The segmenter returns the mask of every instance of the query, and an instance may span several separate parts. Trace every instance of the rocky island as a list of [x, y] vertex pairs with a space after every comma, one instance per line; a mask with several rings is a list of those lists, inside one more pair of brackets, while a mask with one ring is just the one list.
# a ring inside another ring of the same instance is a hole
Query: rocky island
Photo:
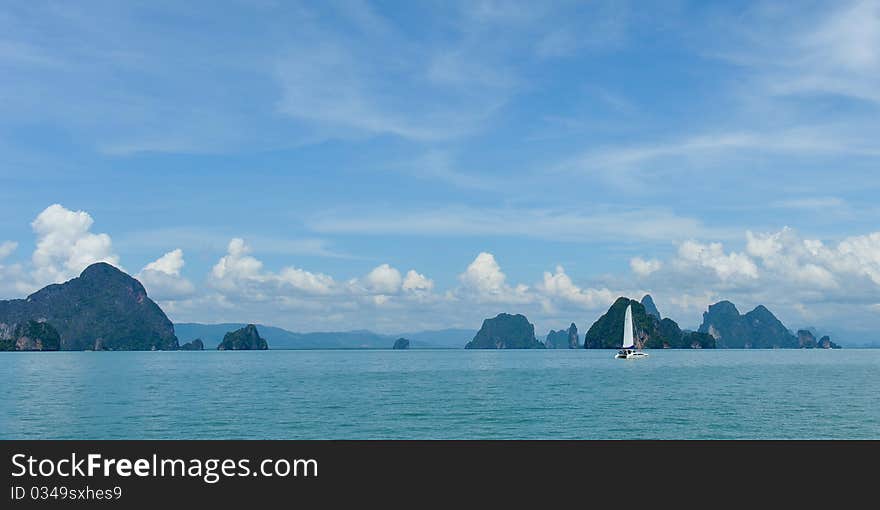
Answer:
[[[175, 350], [179, 347], [172, 323], [158, 305], [150, 299], [140, 282], [106, 262], [89, 265], [79, 276], [65, 283], [49, 285], [24, 299], [0, 301], [0, 331], [13, 331], [20, 326], [26, 334], [22, 336], [34, 342], [23, 341], [22, 345], [27, 349], [43, 346], [42, 350], [55, 345], [50, 335], [50, 328], [59, 334], [59, 350]], [[30, 321], [44, 325], [35, 327]], [[10, 338], [16, 335], [7, 333], [6, 337]], [[27, 336], [38, 332], [37, 337]]]
[[512, 315], [505, 313], [500, 313], [496, 317], [484, 320], [481, 328], [472, 340], [466, 344], [465, 349], [538, 349], [546, 347], [543, 343], [537, 340], [535, 336], [534, 325], [530, 323], [526, 317], [520, 314]]
[[199, 338], [197, 338], [180, 346], [180, 350], [195, 350], [200, 351], [204, 350], [204, 342]]
[[817, 340], [813, 332], [807, 329], [802, 329], [797, 332], [798, 343], [798, 347], [808, 349], [816, 348], [829, 349], [839, 349], [840, 346], [831, 341], [829, 336], [826, 335]]
[[[670, 318], [658, 319], [659, 314], [649, 314], [642, 303], [625, 297], [620, 297], [612, 305], [591, 327], [586, 334], [583, 347], [590, 349], [620, 349], [623, 336], [623, 327], [626, 308], [631, 305], [634, 328], [634, 339], [636, 347], [640, 349], [665, 348], [716, 348], [715, 340], [709, 335], [701, 333], [681, 330], [677, 323]], [[649, 295], [647, 303], [654, 304]]]
[[748, 313], [741, 315], [734, 304], [728, 301], [722, 301], [708, 307], [708, 311], [703, 313], [703, 322], [699, 329], [700, 332], [710, 334], [716, 341], [721, 348], [796, 348], [800, 347], [797, 337], [790, 332], [767, 308], [761, 304]]
[[254, 324], [250, 324], [241, 329], [227, 333], [224, 337], [221, 343], [217, 346], [217, 350], [268, 350], [268, 345], [265, 339], [261, 338]]
[[[87, 267], [79, 276], [64, 283], [49, 285], [25, 298], [0, 301], [0, 351], [108, 350], [205, 350], [204, 342], [200, 337], [180, 346], [173, 324], [136, 279], [107, 263], [96, 263]], [[623, 319], [627, 306], [632, 306], [636, 348], [775, 348], [836, 349], [841, 347], [825, 335], [818, 339], [814, 331], [802, 329], [793, 334], [763, 304], [742, 315], [730, 301], [721, 301], [708, 307], [698, 331], [683, 330], [671, 318], [662, 318], [651, 296], [646, 293], [639, 302], [622, 296], [591, 326], [584, 337], [583, 347], [590, 349], [619, 349], [623, 334]], [[569, 349], [581, 347], [576, 325], [572, 322], [568, 329], [550, 330], [544, 343], [536, 339], [534, 327], [524, 315], [503, 313], [485, 320], [473, 339], [464, 346], [468, 349]], [[269, 344], [259, 334], [255, 325], [250, 324], [224, 335], [217, 350], [266, 350]], [[393, 344], [392, 349], [408, 349], [411, 342], [405, 338], [398, 338]], [[369, 334], [388, 342], [394, 337], [385, 338], [366, 332], [350, 332], [345, 335], [358, 337]]]
[[740, 314], [735, 305], [729, 301], [721, 301], [708, 307], [707, 311], [703, 313], [703, 321], [698, 331], [713, 336], [719, 348], [739, 348], [743, 349], [758, 348], [841, 348], [826, 336], [817, 341], [813, 332], [803, 329], [794, 334], [765, 306], [760, 305], [745, 314]]
[[546, 349], [576, 349], [580, 347], [578, 331], [575, 323], [572, 322], [568, 330], [562, 329], [557, 331], [551, 330], [546, 337], [545, 342]]

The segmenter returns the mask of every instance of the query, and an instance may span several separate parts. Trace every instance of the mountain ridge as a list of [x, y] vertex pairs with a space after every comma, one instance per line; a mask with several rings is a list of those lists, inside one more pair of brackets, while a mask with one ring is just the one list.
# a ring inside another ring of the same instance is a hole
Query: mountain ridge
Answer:
[[99, 262], [90, 265], [83, 270], [80, 275], [63, 283], [51, 284], [31, 294], [27, 298], [0, 301], [0, 324], [20, 324], [32, 321], [49, 324], [60, 335], [60, 350], [177, 350], [179, 346], [173, 325], [159, 306], [149, 298], [145, 289], [139, 281], [109, 263]]
[[[452, 328], [393, 334], [383, 334], [361, 329], [348, 331], [296, 332], [274, 326], [256, 324], [262, 337], [266, 339], [273, 350], [308, 349], [387, 349], [396, 339], [401, 337], [409, 339], [412, 349], [442, 349], [451, 348], [460, 349], [465, 342], [474, 336], [476, 330]], [[174, 325], [180, 339], [184, 341], [200, 338], [208, 345], [217, 345], [227, 332], [245, 327], [247, 323], [221, 323], [213, 324], [186, 322], [181, 322]]]

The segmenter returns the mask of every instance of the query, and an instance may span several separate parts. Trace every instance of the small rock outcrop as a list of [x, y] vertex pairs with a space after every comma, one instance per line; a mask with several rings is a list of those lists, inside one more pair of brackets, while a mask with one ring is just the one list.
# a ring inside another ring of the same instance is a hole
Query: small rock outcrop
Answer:
[[817, 343], [816, 339], [814, 335], [811, 331], [802, 329], [797, 332], [798, 342], [798, 347], [811, 349], [817, 347]]
[[392, 349], [397, 350], [404, 350], [410, 348], [410, 341], [405, 338], [398, 338], [394, 343]]
[[217, 350], [268, 350], [268, 345], [265, 339], [261, 338], [254, 324], [250, 324], [241, 329], [227, 333], [220, 344], [218, 345]]
[[502, 313], [495, 317], [484, 320], [481, 328], [472, 340], [466, 344], [465, 349], [526, 349], [545, 348], [544, 344], [536, 339], [534, 325], [530, 323], [526, 317], [520, 314], [513, 315]]
[[821, 337], [817, 344], [817, 348], [828, 349], [840, 349], [841, 346], [831, 341], [830, 336], [824, 335], [826, 336]]
[[180, 346], [180, 350], [199, 351], [204, 350], [204, 342], [199, 338], [198, 338], [186, 343], [185, 343]]

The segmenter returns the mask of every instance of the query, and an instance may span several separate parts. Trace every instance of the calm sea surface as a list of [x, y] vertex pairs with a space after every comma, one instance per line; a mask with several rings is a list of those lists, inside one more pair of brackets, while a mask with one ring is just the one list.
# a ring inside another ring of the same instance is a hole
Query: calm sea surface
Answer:
[[407, 350], [403, 351], [108, 352], [0, 353], [0, 438], [100, 438], [407, 439], [512, 439], [527, 438], [562, 439], [667, 438], [673, 439], [784, 438], [880, 438], [880, 350], [841, 350], [720, 351], [651, 351], [648, 360], [612, 360], [613, 351], [566, 350], [530, 351]]

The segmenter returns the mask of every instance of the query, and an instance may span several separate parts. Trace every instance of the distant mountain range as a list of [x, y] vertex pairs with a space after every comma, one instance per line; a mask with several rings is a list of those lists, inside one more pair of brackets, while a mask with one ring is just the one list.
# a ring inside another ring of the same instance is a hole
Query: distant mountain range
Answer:
[[[449, 329], [403, 333], [391, 335], [381, 334], [366, 330], [361, 330], [338, 332], [323, 332], [301, 333], [266, 325], [257, 325], [260, 334], [268, 342], [270, 349], [390, 349], [398, 338], [409, 339], [411, 349], [440, 348], [450, 348], [461, 349], [475, 334], [477, 330], [457, 329]], [[183, 342], [199, 338], [203, 341], [207, 349], [213, 349], [220, 343], [227, 332], [246, 327], [243, 323], [204, 324], [198, 323], [175, 323], [174, 327], [177, 335]]]

